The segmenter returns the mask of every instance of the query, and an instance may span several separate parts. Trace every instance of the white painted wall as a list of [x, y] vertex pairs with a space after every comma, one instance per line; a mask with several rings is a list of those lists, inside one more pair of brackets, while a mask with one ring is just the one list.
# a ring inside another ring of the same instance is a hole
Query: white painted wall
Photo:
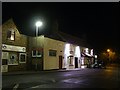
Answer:
[[[67, 43], [65, 45], [65, 50], [64, 54], [65, 60], [64, 58], [65, 64], [65, 68], [68, 69], [75, 69], [75, 57], [79, 58], [78, 59], [78, 67], [79, 69], [81, 65], [80, 64], [81, 53], [80, 49], [81, 50], [80, 46], [75, 45]], [[70, 65], [70, 60], [68, 57], [69, 56], [72, 55], [73, 57], [71, 60], [72, 60], [73, 66]], [[70, 51], [73, 51], [73, 53], [71, 54], [70, 55]], [[77, 50], [76, 48], [77, 46]], [[79, 46], [79, 49], [78, 48]]]
[[[45, 37], [44, 40], [44, 58], [43, 65], [44, 63], [43, 67], [44, 65], [43, 69], [46, 70], [55, 69], [59, 69], [59, 55], [62, 55], [63, 57], [64, 53], [64, 42], [52, 39]], [[56, 57], [52, 56], [49, 56], [49, 52], [50, 48], [52, 50], [57, 50], [57, 54]], [[63, 64], [64, 66], [64, 61]]]

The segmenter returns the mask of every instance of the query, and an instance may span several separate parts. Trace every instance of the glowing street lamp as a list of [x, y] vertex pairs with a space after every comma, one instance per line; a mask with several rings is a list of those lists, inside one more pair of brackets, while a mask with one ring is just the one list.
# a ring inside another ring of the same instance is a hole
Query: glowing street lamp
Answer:
[[44, 24], [40, 21], [38, 21], [34, 24], [36, 25], [36, 39], [38, 35], [38, 31], [39, 27], [40, 27]]
[[40, 21], [37, 21], [36, 23], [36, 27], [40, 27], [44, 24]]
[[107, 49], [108, 54], [110, 51], [110, 49]]
[[[35, 23], [36, 29], [36, 48], [37, 46], [37, 42], [38, 32], [39, 26], [40, 28], [43, 24], [42, 21], [38, 20], [40, 21], [38, 21]], [[36, 63], [36, 67], [35, 67], [37, 71], [37, 61]], [[37, 57], [37, 56], [36, 55], [36, 57]]]
[[109, 52], [110, 54], [110, 49], [107, 49], [108, 55], [108, 62], [110, 62], [110, 57]]

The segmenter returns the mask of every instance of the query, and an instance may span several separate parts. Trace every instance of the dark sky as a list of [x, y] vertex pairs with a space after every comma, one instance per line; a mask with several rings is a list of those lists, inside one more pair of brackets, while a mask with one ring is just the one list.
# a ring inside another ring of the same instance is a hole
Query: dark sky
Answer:
[[2, 5], [3, 22], [4, 22], [11, 17], [14, 18], [15, 21], [18, 27], [21, 31], [22, 33], [30, 35], [33, 35], [35, 27], [34, 26], [35, 19], [39, 19], [38, 18], [42, 19], [45, 23], [44, 27], [42, 28], [40, 33], [50, 32], [52, 23], [56, 18], [58, 20], [59, 26], [59, 30], [70, 34], [81, 38], [81, 37], [85, 35], [87, 39], [88, 43], [89, 43], [98, 50], [103, 50], [109, 48], [115, 49], [118, 50], [120, 45], [119, 44], [118, 25], [119, 18], [118, 20], [119, 13], [119, 9], [118, 4], [120, 3], [113, 3], [107, 2], [102, 3], [96, 2], [98, 3], [88, 2], [82, 3], [84, 2], [56, 2], [58, 3], [48, 2], [43, 3], [41, 2], [25, 2], [21, 3], [21, 2], [14, 3], [10, 2], [4, 2]]

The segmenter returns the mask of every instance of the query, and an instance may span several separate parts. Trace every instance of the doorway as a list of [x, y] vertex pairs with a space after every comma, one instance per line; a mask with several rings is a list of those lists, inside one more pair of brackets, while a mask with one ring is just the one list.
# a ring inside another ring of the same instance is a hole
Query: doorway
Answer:
[[75, 57], [75, 68], [78, 68], [78, 57]]
[[63, 57], [61, 56], [59, 56], [59, 69], [62, 69]]

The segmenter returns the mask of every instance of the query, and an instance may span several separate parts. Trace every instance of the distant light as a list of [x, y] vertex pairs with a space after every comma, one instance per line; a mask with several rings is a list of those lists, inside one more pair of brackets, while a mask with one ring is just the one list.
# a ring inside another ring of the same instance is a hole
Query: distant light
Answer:
[[97, 58], [97, 55], [95, 55], [95, 58]]
[[86, 52], [88, 55], [89, 52], [87, 47], [85, 50], [85, 54]]
[[84, 65], [84, 57], [81, 57], [81, 64]]
[[36, 27], [40, 27], [44, 24], [40, 21], [37, 21], [36, 23]]
[[91, 54], [93, 57], [93, 49], [91, 49]]
[[67, 58], [70, 54], [70, 44], [65, 44], [65, 52], [64, 50], [65, 58], [65, 67], [68, 68], [68, 60], [67, 62], [68, 58]]
[[70, 54], [70, 44], [66, 44], [65, 47], [65, 53], [68, 57]]
[[81, 47], [77, 46], [76, 45], [75, 52], [76, 57], [80, 57], [80, 48]]
[[107, 52], [110, 52], [110, 49], [107, 49]]
[[85, 66], [81, 66], [81, 68], [85, 68]]

